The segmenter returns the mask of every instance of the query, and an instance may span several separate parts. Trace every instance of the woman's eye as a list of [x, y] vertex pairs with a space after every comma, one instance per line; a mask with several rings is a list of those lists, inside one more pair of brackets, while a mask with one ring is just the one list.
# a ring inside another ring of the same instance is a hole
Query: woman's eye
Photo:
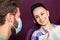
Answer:
[[42, 16], [44, 13], [41, 13]]
[[34, 17], [37, 18], [38, 18], [38, 16]]

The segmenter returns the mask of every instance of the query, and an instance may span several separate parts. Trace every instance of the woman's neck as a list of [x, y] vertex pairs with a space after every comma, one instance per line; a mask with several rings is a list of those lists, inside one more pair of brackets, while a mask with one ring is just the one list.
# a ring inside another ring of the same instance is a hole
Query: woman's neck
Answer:
[[42, 26], [44, 28], [49, 31], [50, 30], [53, 28], [51, 23], [49, 21], [47, 24]]

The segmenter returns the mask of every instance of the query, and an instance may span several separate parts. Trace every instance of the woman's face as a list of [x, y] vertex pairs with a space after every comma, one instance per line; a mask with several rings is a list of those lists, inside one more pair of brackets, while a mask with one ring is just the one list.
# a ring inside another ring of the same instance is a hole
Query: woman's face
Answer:
[[48, 24], [49, 20], [49, 11], [45, 9], [42, 7], [38, 7], [34, 9], [33, 14], [35, 18], [38, 23], [39, 24], [43, 26], [47, 24]]

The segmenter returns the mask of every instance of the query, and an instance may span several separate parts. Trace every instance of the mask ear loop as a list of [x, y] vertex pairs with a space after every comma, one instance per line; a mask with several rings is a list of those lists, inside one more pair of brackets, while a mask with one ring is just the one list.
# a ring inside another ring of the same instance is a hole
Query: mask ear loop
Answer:
[[[16, 28], [11, 22], [12, 27], [16, 29]], [[15, 21], [15, 17], [14, 15], [14, 19]]]
[[11, 24], [13, 28], [16, 28], [12, 23]]
[[11, 29], [12, 35], [16, 35], [16, 30], [14, 29], [16, 29], [14, 25], [11, 23], [10, 23], [12, 27]]
[[[11, 32], [12, 30], [12, 35], [16, 35], [16, 29], [15, 31], [16, 27], [11, 23], [12, 27]], [[15, 17], [14, 15], [14, 19], [15, 21]]]

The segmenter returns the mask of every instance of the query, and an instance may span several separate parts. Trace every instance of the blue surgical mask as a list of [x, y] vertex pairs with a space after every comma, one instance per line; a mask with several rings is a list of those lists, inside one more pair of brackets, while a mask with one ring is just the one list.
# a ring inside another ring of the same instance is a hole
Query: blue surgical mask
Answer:
[[18, 18], [18, 27], [14, 30], [16, 30], [16, 34], [17, 34], [21, 31], [22, 27], [22, 22], [21, 18]]

